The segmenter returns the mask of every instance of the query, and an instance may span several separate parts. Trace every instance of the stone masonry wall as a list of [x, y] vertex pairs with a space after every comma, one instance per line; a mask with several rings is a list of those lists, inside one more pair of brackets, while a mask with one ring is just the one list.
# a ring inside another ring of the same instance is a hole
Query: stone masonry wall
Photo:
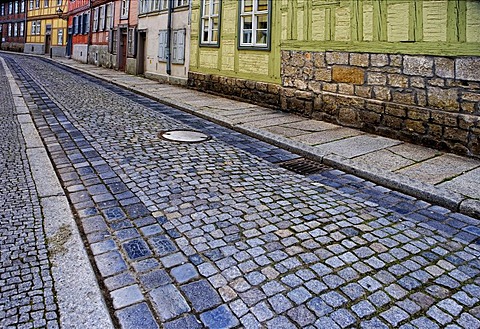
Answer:
[[453, 58], [445, 57], [333, 52], [282, 51], [282, 86], [274, 84], [223, 76], [190, 72], [188, 82], [190, 87], [292, 112], [306, 116], [335, 123], [394, 138], [475, 157], [480, 158], [480, 57], [461, 57]]
[[282, 83], [281, 108], [301, 113], [307, 116], [361, 129], [379, 134], [476, 157], [480, 157], [480, 57], [445, 57], [331, 52], [282, 51]]

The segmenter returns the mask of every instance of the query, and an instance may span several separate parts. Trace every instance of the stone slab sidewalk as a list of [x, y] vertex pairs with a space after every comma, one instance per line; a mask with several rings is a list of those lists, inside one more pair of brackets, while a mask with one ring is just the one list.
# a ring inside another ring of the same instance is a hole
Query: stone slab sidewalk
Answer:
[[367, 133], [361, 131], [303, 117], [292, 114], [181, 87], [160, 83], [137, 76], [133, 76], [117, 71], [81, 63], [65, 58], [53, 58], [57, 62], [169, 105], [260, 139], [288, 150], [401, 192], [480, 219], [480, 161], [472, 158], [464, 157]]

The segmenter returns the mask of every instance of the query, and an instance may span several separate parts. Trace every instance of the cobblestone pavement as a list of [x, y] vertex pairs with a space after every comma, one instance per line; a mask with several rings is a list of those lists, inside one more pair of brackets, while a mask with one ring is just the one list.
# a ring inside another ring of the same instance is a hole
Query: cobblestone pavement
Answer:
[[[107, 291], [117, 324], [125, 328], [234, 328], [358, 327], [365, 328], [480, 328], [480, 270], [479, 221], [409, 197], [336, 170], [326, 168], [318, 174], [303, 176], [281, 168], [277, 163], [298, 156], [71, 70], [62, 68], [37, 58], [3, 55], [33, 99], [28, 104], [79, 219], [102, 284]], [[198, 144], [172, 143], [157, 137], [162, 130], [190, 128], [211, 134], [214, 139]], [[444, 231], [446, 221], [453, 232]]]
[[57, 307], [54, 296], [52, 277], [50, 271], [39, 199], [36, 193], [35, 186], [31, 175], [26, 153], [25, 144], [19, 124], [14, 112], [14, 102], [5, 72], [0, 64], [0, 226], [0, 328], [38, 328], [42, 327], [57, 328]]

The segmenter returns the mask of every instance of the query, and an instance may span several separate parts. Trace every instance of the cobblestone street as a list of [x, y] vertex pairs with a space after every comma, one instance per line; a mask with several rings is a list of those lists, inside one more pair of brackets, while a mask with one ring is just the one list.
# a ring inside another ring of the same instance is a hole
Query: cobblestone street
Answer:
[[[300, 156], [151, 100], [87, 75], [38, 58], [2, 54], [19, 85], [73, 209], [115, 326], [125, 328], [346, 328], [480, 328], [480, 221], [416, 199], [328, 167], [313, 175], [300, 175], [280, 167], [280, 163]], [[56, 284], [51, 279], [38, 199], [25, 159], [22, 139], [15, 121], [13, 99], [6, 86], [4, 73], [0, 70], [0, 134], [2, 141], [0, 164], [1, 242], [0, 313], [1, 327], [57, 327], [59, 318], [53, 292]], [[209, 141], [192, 144], [171, 142], [158, 137], [161, 131], [191, 129], [213, 136]], [[445, 227], [459, 228], [454, 232], [445, 231]]]

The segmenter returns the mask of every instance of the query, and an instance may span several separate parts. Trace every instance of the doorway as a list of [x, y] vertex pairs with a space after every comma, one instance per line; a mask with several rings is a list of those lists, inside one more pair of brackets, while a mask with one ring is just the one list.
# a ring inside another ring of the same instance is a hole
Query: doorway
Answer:
[[139, 31], [138, 34], [138, 39], [137, 48], [138, 46], [137, 53], [137, 66], [136, 73], [139, 75], [143, 75], [145, 72], [145, 57], [146, 37], [146, 31]]
[[127, 51], [127, 45], [128, 47], [127, 40], [127, 31], [126, 29], [122, 29], [121, 28], [120, 33], [118, 60], [118, 70], [123, 71], [125, 71], [126, 67]]
[[51, 42], [51, 35], [47, 34], [45, 37], [45, 54], [50, 54]]

